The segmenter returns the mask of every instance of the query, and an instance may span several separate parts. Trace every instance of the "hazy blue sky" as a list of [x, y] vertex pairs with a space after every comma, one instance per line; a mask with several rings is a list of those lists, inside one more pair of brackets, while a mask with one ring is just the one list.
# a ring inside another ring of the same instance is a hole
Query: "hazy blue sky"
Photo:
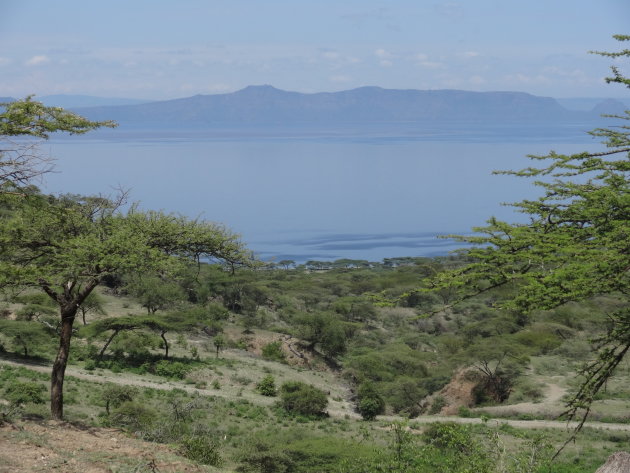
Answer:
[[587, 50], [619, 49], [611, 34], [630, 33], [630, 0], [465, 0], [458, 1], [416, 0], [169, 0], [0, 0], [0, 96], [48, 95], [61, 93], [158, 99], [234, 91], [250, 84], [270, 84], [279, 88], [307, 92], [340, 90], [366, 85], [377, 85], [390, 88], [493, 90], [515, 90], [556, 97], [591, 96], [624, 96], [624, 90], [602, 84], [611, 60], [587, 54]]

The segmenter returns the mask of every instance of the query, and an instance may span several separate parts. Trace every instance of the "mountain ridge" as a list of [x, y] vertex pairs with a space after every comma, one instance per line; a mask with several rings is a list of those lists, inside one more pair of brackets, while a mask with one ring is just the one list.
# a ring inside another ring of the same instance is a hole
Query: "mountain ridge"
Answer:
[[626, 105], [617, 99], [558, 99], [533, 95], [525, 92], [505, 91], [478, 92], [453, 89], [426, 90], [412, 89], [388, 89], [377, 86], [366, 86], [342, 91], [306, 93], [283, 90], [267, 84], [248, 86], [234, 92], [218, 94], [199, 94], [187, 97], [155, 101], [71, 95], [53, 95], [34, 98], [46, 104], [72, 109], [93, 120], [114, 120], [125, 126], [150, 128], [155, 127], [261, 126], [307, 126], [343, 124], [369, 125], [423, 122], [477, 122], [481, 124], [528, 123], [578, 123], [598, 121], [600, 114], [622, 111]]
[[451, 89], [437, 90], [391, 89], [369, 86], [336, 92], [320, 92], [308, 94], [278, 89], [269, 85], [247, 86], [232, 93], [195, 96], [133, 105], [80, 108], [81, 113], [94, 120], [112, 119], [124, 124], [158, 123], [239, 124], [305, 124], [332, 123], [383, 123], [434, 120], [526, 121], [579, 119], [584, 117], [584, 113], [567, 110], [551, 97], [541, 97], [522, 92], [475, 92]]

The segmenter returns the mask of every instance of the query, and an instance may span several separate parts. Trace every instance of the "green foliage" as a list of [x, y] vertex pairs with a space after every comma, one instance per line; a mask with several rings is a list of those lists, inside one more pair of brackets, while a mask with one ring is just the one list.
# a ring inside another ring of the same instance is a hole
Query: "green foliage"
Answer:
[[34, 350], [41, 352], [52, 347], [52, 341], [55, 334], [48, 328], [39, 323], [20, 320], [0, 320], [0, 334], [10, 340], [16, 349], [20, 350], [24, 356], [32, 355]]
[[182, 288], [176, 283], [170, 281], [166, 281], [156, 276], [144, 276], [142, 277], [135, 277], [127, 284], [126, 289], [132, 296], [136, 298], [142, 307], [146, 308], [149, 314], [153, 314], [157, 311], [173, 308], [177, 303], [185, 298]]
[[348, 337], [343, 323], [339, 321], [337, 317], [332, 314], [324, 312], [318, 312], [314, 313], [306, 313], [297, 318], [298, 330], [299, 337], [310, 343], [313, 348], [318, 346], [326, 356], [333, 358], [342, 354], [346, 351]]
[[37, 304], [27, 304], [21, 308], [16, 311], [16, 320], [24, 320], [29, 321], [34, 319], [38, 319], [42, 316], [49, 316], [55, 314], [55, 309], [49, 306]]
[[275, 361], [283, 363], [286, 363], [286, 358], [285, 354], [282, 349], [282, 341], [275, 341], [267, 344], [262, 347], [262, 354], [263, 358], [271, 361]]
[[92, 292], [84, 299], [79, 308], [82, 318], [83, 324], [86, 325], [87, 324], [86, 319], [87, 314], [93, 314], [106, 315], [104, 308], [104, 300], [98, 293]]
[[189, 367], [180, 362], [173, 362], [166, 360], [161, 360], [155, 364], [154, 370], [156, 375], [163, 376], [169, 378], [180, 379], [184, 379], [186, 375], [190, 369]]
[[153, 409], [140, 402], [129, 401], [123, 402], [120, 406], [113, 410], [110, 419], [111, 424], [128, 430], [134, 432], [149, 430], [159, 417], [157, 412]]
[[246, 473], [289, 473], [294, 471], [294, 463], [281, 446], [266, 439], [257, 438], [249, 443], [250, 447], [239, 456], [240, 463], [236, 471]]
[[32, 142], [8, 142], [7, 137], [31, 137], [47, 139], [51, 133], [60, 132], [66, 132], [72, 134], [81, 134], [103, 126], [110, 127], [115, 126], [114, 122], [94, 122], [58, 107], [47, 107], [29, 97], [9, 103], [0, 104], [0, 138], [3, 142], [3, 148], [0, 152], [0, 186], [5, 190], [18, 189], [22, 188], [20, 192], [28, 190], [26, 186], [35, 178], [51, 170], [50, 160], [36, 151]]
[[191, 435], [184, 437], [180, 443], [180, 448], [179, 450], [183, 456], [200, 463], [217, 467], [222, 465], [223, 461], [220, 454], [218, 442], [206, 435]]
[[5, 391], [5, 396], [8, 401], [17, 406], [20, 406], [27, 403], [41, 404], [45, 402], [44, 392], [45, 394], [45, 387], [39, 383], [27, 381], [25, 382], [15, 381], [8, 385]]
[[365, 420], [373, 420], [378, 415], [384, 413], [385, 409], [385, 402], [378, 392], [376, 390], [372, 384], [368, 382], [364, 382], [359, 386], [357, 394], [357, 410]]
[[41, 138], [48, 138], [50, 133], [59, 132], [66, 132], [72, 134], [82, 134], [94, 129], [105, 126], [110, 127], [116, 126], [113, 121], [92, 122], [72, 112], [67, 111], [59, 107], [48, 107], [35, 100], [30, 96], [22, 100], [1, 104], [3, 109], [0, 115], [0, 136], [31, 136]]
[[134, 397], [137, 396], [137, 390], [130, 386], [112, 384], [108, 384], [103, 390], [101, 394], [102, 399], [105, 403], [106, 413], [110, 416], [110, 406], [114, 408], [118, 408], [125, 402], [133, 401]]
[[328, 403], [327, 395], [321, 390], [305, 383], [294, 381], [282, 383], [281, 390], [281, 398], [280, 405], [287, 411], [294, 414], [299, 414], [309, 416], [323, 416]]
[[256, 386], [257, 391], [264, 396], [275, 397], [277, 394], [275, 382], [275, 378], [271, 375], [266, 375]]

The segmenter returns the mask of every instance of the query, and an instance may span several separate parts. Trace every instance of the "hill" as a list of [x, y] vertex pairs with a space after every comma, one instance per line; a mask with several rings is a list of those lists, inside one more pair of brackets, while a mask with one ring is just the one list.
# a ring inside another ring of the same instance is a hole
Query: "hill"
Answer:
[[94, 120], [112, 119], [126, 125], [274, 125], [311, 125], [338, 123], [365, 124], [434, 121], [471, 121], [475, 122], [536, 121], [576, 121], [593, 116], [589, 113], [566, 110], [554, 98], [536, 96], [520, 92], [474, 92], [458, 90], [396, 90], [377, 87], [364, 87], [345, 91], [308, 94], [281, 90], [268, 85], [250, 86], [232, 93], [211, 95], [198, 95], [186, 98], [133, 105], [81, 108], [81, 113]]

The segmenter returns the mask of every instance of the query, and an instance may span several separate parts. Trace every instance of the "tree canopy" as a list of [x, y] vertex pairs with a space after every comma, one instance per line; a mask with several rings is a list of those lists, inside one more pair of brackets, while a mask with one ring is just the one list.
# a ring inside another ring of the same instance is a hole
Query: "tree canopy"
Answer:
[[[101, 127], [116, 127], [115, 121], [91, 121], [74, 113], [58, 107], [48, 107], [30, 97], [21, 100], [0, 104], [0, 141], [3, 145], [0, 149], [0, 187], [10, 186], [14, 187], [27, 185], [35, 178], [46, 172], [51, 171], [50, 158], [38, 152], [36, 143], [31, 140], [23, 141], [24, 137], [31, 138], [48, 139], [51, 133], [62, 132], [73, 134], [82, 134]], [[18, 136], [22, 141], [11, 141]]]
[[[602, 138], [605, 149], [599, 152], [586, 152], [569, 155], [552, 152], [545, 156], [528, 156], [539, 165], [516, 171], [501, 171], [497, 173], [536, 179], [533, 183], [544, 191], [538, 199], [522, 201], [511, 205], [530, 219], [527, 223], [511, 224], [491, 218], [486, 226], [475, 228], [474, 236], [450, 236], [474, 246], [462, 251], [472, 262], [462, 267], [439, 274], [429, 281], [429, 290], [456, 288], [461, 300], [503, 285], [513, 285], [516, 289], [514, 295], [499, 305], [506, 310], [523, 315], [539, 309], [550, 309], [571, 301], [582, 301], [598, 295], [607, 294], [618, 298], [618, 310], [610, 315], [611, 325], [606, 335], [595, 341], [599, 350], [597, 359], [584, 368], [585, 381], [568, 405], [567, 414], [572, 417], [582, 411], [585, 419], [594, 396], [613, 372], [630, 348], [630, 208], [629, 178], [630, 168], [630, 126], [622, 124], [612, 128], [599, 128], [589, 132], [592, 136]], [[613, 76], [606, 81], [630, 86], [630, 80], [623, 76], [618, 68], [613, 68]], [[617, 53], [595, 53], [615, 57], [630, 57], [630, 49]], [[624, 115], [609, 117], [629, 121], [628, 110]], [[629, 42], [630, 36], [617, 35], [616, 40]]]

